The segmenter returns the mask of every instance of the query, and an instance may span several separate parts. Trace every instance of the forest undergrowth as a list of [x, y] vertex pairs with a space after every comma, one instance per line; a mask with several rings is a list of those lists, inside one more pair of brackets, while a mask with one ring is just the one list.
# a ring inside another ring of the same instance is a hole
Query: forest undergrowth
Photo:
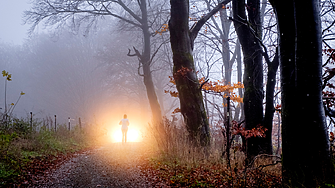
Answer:
[[94, 132], [79, 128], [79, 126], [74, 127], [71, 131], [68, 130], [66, 125], [57, 125], [56, 131], [45, 126], [41, 126], [42, 121], [35, 118], [32, 122], [28, 119], [20, 119], [14, 118], [13, 121], [2, 121], [0, 127], [0, 187], [27, 185], [31, 182], [33, 177], [44, 172], [48, 169], [56, 168], [59, 162], [71, 157], [76, 152], [83, 151], [96, 146], [99, 141], [93, 136]]
[[[230, 165], [227, 162], [224, 151], [225, 151], [224, 140], [217, 138], [212, 139], [211, 147], [204, 148], [191, 146], [188, 142], [186, 130], [176, 127], [166, 120], [165, 127], [165, 135], [153, 138], [156, 144], [157, 150], [159, 150], [159, 154], [149, 159], [148, 165], [141, 170], [146, 172], [148, 176], [157, 177], [154, 181], [163, 181], [168, 185], [174, 187], [281, 187], [281, 168], [280, 157], [275, 155], [258, 155], [250, 164], [245, 164], [246, 159], [245, 155], [241, 150], [241, 145], [237, 141], [231, 146]], [[154, 144], [154, 141], [149, 142]], [[156, 135], [154, 133], [150, 135]]]
[[[281, 165], [280, 156], [272, 155], [259, 155], [250, 163], [246, 165], [246, 158], [241, 146], [241, 142], [237, 139], [232, 143], [230, 151], [230, 166], [227, 160], [224, 136], [213, 133], [210, 147], [194, 147], [188, 140], [187, 131], [180, 126], [177, 126], [166, 120], [163, 131], [159, 131], [150, 126], [146, 135], [141, 144], [142, 152], [137, 154], [144, 157], [141, 163], [138, 167], [141, 171], [142, 175], [155, 184], [163, 183], [172, 187], [277, 187], [281, 187]], [[41, 126], [37, 132], [36, 128], [42, 123], [34, 119], [32, 127], [29, 120], [19, 119], [15, 119], [8, 125], [2, 124], [0, 131], [0, 187], [22, 186], [29, 185], [35, 176], [42, 175], [51, 169], [56, 169], [62, 162], [71, 158], [77, 153], [83, 152], [89, 150], [102, 144], [103, 140], [98, 140], [104, 136], [103, 129], [93, 129], [76, 127], [69, 131], [66, 125], [58, 125], [57, 130], [50, 130], [45, 126]]]

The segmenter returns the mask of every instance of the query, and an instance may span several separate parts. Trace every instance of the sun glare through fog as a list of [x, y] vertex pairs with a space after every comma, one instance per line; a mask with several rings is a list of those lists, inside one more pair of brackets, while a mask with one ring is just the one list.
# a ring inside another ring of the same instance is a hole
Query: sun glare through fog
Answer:
[[[131, 128], [129, 127], [127, 134], [127, 142], [140, 142], [141, 140], [140, 133], [137, 129]], [[114, 130], [111, 135], [112, 142], [122, 142], [122, 131], [120, 130]]]
[[127, 134], [127, 142], [142, 142], [147, 127], [146, 126], [148, 123], [148, 118], [145, 113], [139, 113], [139, 109], [138, 111], [136, 107], [130, 107], [131, 110], [129, 110], [125, 113], [119, 112], [123, 109], [119, 110], [107, 109], [104, 111], [107, 113], [103, 113], [97, 118], [103, 121], [102, 122], [101, 124], [104, 124], [104, 129], [107, 130], [107, 136], [105, 141], [114, 143], [117, 142], [122, 142], [122, 134], [121, 127], [122, 127], [119, 123], [122, 118], [123, 118], [124, 114], [127, 114], [129, 120], [129, 124]]

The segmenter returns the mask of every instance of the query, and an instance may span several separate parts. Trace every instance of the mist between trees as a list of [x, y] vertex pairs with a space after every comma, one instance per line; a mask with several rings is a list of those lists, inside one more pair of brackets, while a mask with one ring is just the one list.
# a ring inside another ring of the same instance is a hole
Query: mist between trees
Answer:
[[[306, 185], [306, 187], [322, 185], [326, 182], [333, 183], [332, 175], [334, 171], [331, 167], [332, 146], [329, 137], [334, 130], [333, 92], [334, 60], [334, 2], [312, 0], [287, 4], [279, 1], [253, 0], [214, 1], [204, 0], [179, 1], [141, 0], [80, 1], [34, 0], [32, 9], [25, 12], [24, 19], [26, 23], [31, 25], [31, 38], [20, 46], [1, 44], [0, 57], [1, 68], [12, 73], [13, 81], [7, 84], [7, 103], [15, 100], [16, 96], [23, 90], [26, 94], [17, 105], [14, 114], [25, 117], [31, 110], [40, 117], [57, 115], [59, 121], [66, 123], [68, 116], [76, 120], [80, 117], [84, 123], [96, 123], [103, 127], [110, 127], [126, 113], [135, 118], [139, 125], [144, 127], [150, 123], [162, 135], [166, 130], [163, 121], [164, 116], [172, 121], [175, 126], [185, 128], [191, 145], [202, 147], [218, 146], [223, 158], [228, 162], [230, 158], [230, 147], [237, 147], [246, 154], [246, 167], [260, 154], [283, 156], [283, 181], [286, 186]], [[218, 87], [240, 83], [244, 83], [244, 88], [222, 89], [206, 89], [206, 84], [211, 83]], [[228, 97], [243, 98], [243, 101], [226, 103]], [[45, 26], [49, 32], [34, 32], [37, 26]], [[0, 88], [5, 88], [4, 82], [0, 83]], [[5, 106], [5, 101], [1, 100], [0, 106]], [[0, 99], [4, 99], [3, 91]]]

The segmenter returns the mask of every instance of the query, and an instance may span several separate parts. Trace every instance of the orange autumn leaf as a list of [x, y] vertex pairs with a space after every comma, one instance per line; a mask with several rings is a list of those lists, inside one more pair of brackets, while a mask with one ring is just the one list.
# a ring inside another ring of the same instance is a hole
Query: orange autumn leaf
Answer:
[[175, 110], [171, 113], [173, 114], [181, 112], [181, 109], [179, 108], [178, 108], [174, 109]]
[[164, 90], [165, 93], [169, 93], [172, 97], [179, 97], [179, 93], [174, 91]]
[[[199, 79], [199, 84], [202, 85], [202, 90], [206, 92], [216, 93], [220, 93], [224, 98], [229, 97], [225, 94], [228, 93], [230, 97], [233, 102], [243, 103], [243, 98], [242, 98], [235, 93], [234, 90], [240, 88], [244, 88], [244, 86], [241, 82], [230, 84], [225, 85], [223, 80], [211, 81], [207, 80], [203, 77]], [[192, 71], [194, 70], [184, 67], [180, 68], [175, 75], [175, 76], [180, 77], [186, 77], [187, 73]], [[170, 76], [169, 77], [170, 81], [169, 82], [174, 84], [175, 85], [176, 83], [174, 77]], [[171, 91], [165, 93], [169, 93], [174, 97], [178, 97], [178, 93], [176, 92], [169, 92]]]
[[156, 34], [163, 35], [161, 34], [169, 30], [168, 24], [163, 24], [161, 28], [159, 30], [155, 31]]

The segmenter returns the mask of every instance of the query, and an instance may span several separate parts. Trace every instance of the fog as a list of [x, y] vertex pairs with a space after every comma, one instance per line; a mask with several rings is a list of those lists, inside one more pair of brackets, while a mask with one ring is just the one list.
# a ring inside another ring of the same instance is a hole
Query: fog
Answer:
[[22, 44], [24, 40], [28, 38], [27, 31], [29, 29], [29, 25], [24, 25], [23, 18], [22, 20], [23, 13], [25, 10], [29, 10], [31, 6], [28, 4], [30, 0], [2, 0], [4, 1], [0, 1], [0, 23], [1, 27], [0, 32], [0, 41], [3, 42], [10, 43], [18, 45]]
[[[7, 104], [16, 103], [21, 91], [25, 93], [15, 107], [13, 114], [17, 117], [29, 118], [32, 111], [34, 117], [42, 121], [48, 119], [54, 120], [54, 115], [57, 115], [57, 124], [67, 124], [70, 116], [72, 125], [77, 125], [80, 117], [84, 126], [88, 124], [102, 126], [108, 129], [119, 128], [118, 123], [123, 114], [127, 114], [134, 127], [143, 127], [151, 121], [151, 114], [142, 77], [138, 73], [138, 58], [127, 56], [128, 48], [135, 46], [141, 46], [136, 39], [136, 33], [115, 31], [106, 22], [102, 22], [98, 28], [87, 34], [81, 30], [76, 33], [66, 28], [50, 33], [38, 33], [34, 34], [20, 45], [2, 42], [0, 46], [0, 63], [1, 71], [5, 70], [12, 74], [12, 81], [7, 81]], [[166, 108], [163, 115], [167, 114], [177, 107], [176, 99], [171, 98], [170, 95], [164, 94], [164, 87], [168, 87], [169, 75], [171, 75], [171, 66], [162, 65], [165, 61], [157, 61], [154, 66], [154, 82], [158, 84], [157, 94], [162, 106]], [[5, 104], [5, 90], [1, 89], [0, 96], [0, 105], [3, 113]], [[5, 80], [4, 76], [0, 82], [0, 89], [5, 87]]]

